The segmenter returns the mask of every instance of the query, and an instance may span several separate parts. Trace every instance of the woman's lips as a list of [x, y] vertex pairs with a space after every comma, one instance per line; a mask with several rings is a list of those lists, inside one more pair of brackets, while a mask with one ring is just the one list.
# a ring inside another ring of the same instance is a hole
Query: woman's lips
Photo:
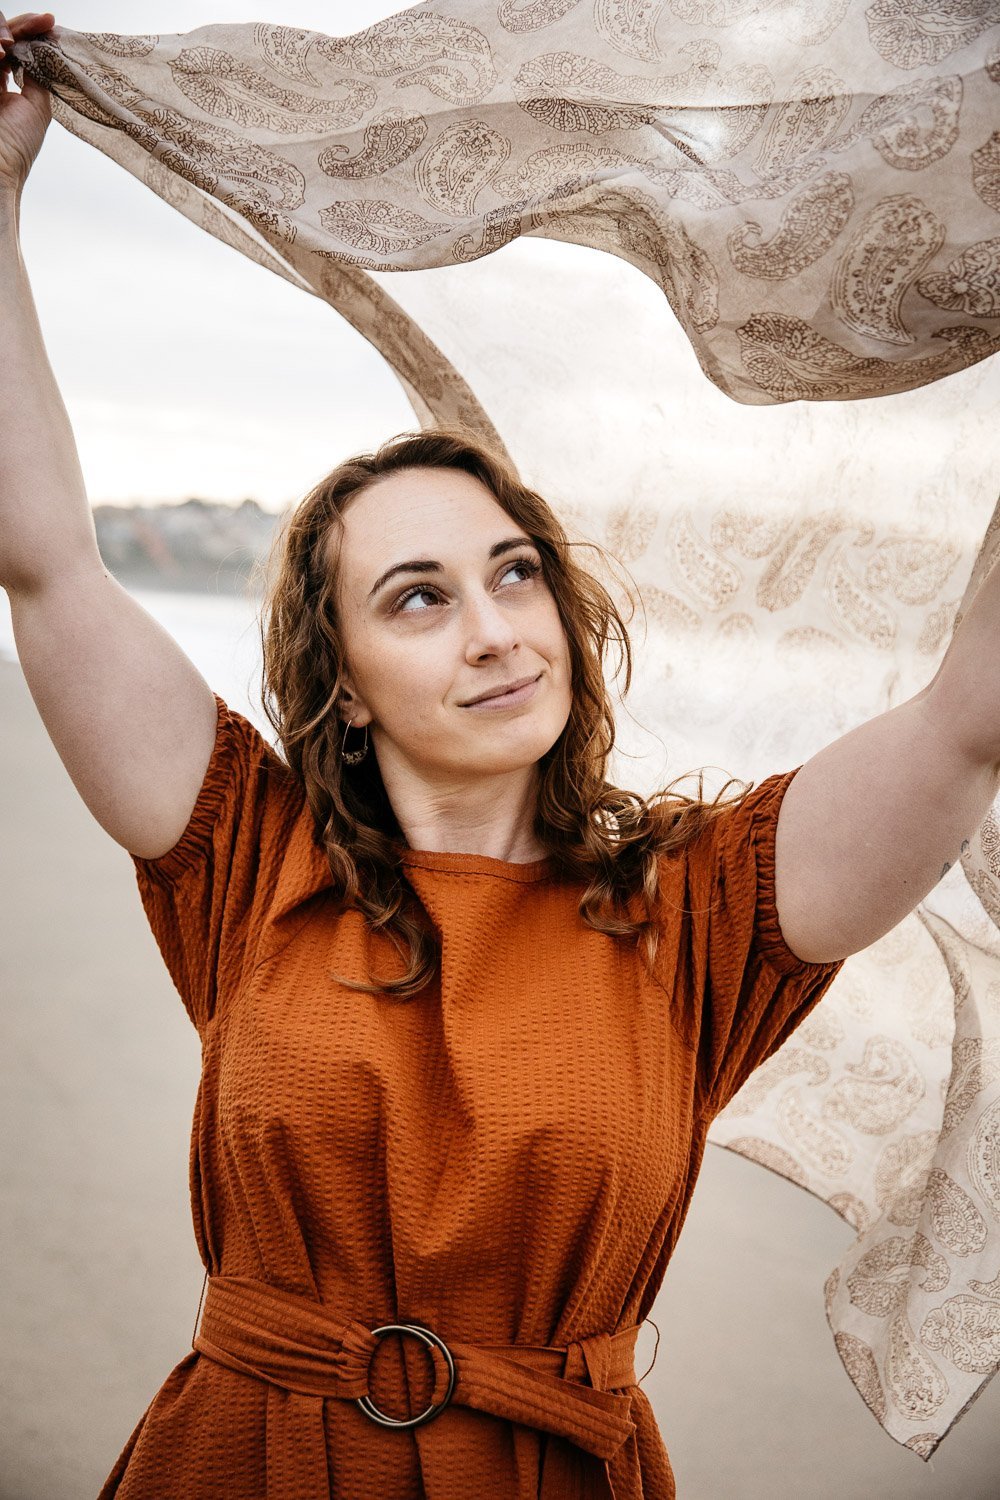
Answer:
[[530, 700], [534, 696], [541, 678], [537, 678], [516, 690], [465, 705], [470, 711], [497, 711], [518, 706]]

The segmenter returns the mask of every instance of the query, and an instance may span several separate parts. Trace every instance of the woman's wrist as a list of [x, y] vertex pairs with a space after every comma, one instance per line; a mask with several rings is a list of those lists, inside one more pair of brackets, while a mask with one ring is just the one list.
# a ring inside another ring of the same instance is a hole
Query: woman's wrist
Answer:
[[23, 186], [23, 182], [17, 185], [0, 183], [0, 232], [6, 233], [10, 230], [17, 231], [19, 224], [20, 200]]

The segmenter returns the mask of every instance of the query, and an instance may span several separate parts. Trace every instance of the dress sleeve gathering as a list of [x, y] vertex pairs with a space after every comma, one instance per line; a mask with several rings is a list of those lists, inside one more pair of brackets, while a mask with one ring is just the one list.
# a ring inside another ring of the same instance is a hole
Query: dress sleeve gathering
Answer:
[[174, 847], [154, 860], [131, 854], [143, 906], [162, 957], [194, 1025], [201, 1032], [213, 1018], [221, 1001], [237, 988], [260, 928], [262, 845], [270, 818], [268, 805], [283, 794], [290, 772], [254, 725], [215, 694], [218, 716], [214, 746], [189, 822]]
[[[679, 905], [681, 924], [674, 1001], [697, 1053], [698, 1113], [710, 1119], [719, 1114], [753, 1072], [783, 1044], [825, 994], [844, 962], [810, 963], [796, 956], [783, 938], [775, 902], [775, 835], [781, 801], [798, 768], [768, 777], [739, 802], [718, 815], [686, 850], [684, 898]], [[676, 902], [671, 919], [678, 920]]]

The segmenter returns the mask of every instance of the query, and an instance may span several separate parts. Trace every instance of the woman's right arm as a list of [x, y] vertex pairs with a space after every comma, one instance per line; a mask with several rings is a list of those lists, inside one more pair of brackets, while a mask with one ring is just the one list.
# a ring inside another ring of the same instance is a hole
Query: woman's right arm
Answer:
[[[4, 432], [0, 440], [0, 584], [9, 595], [18, 656], [30, 691], [50, 737], [75, 786], [98, 822], [124, 849], [152, 859], [168, 851], [186, 828], [215, 743], [217, 712], [212, 690], [171, 636], [110, 576], [102, 562], [71, 425], [48, 360], [19, 243], [21, 176], [11, 174], [10, 160], [30, 146], [25, 175], [50, 118], [47, 92], [28, 78], [23, 94], [0, 91], [0, 326], [3, 330], [0, 387]], [[14, 37], [31, 34], [10, 22]]]

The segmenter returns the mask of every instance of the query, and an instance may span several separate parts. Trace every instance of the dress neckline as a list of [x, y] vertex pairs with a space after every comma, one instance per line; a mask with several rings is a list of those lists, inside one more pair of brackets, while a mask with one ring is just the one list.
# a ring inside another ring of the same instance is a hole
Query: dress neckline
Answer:
[[478, 854], [448, 851], [433, 851], [407, 848], [400, 856], [404, 865], [446, 874], [461, 874], [499, 878], [511, 881], [529, 883], [542, 880], [551, 875], [553, 862], [550, 856], [528, 862], [513, 862]]

